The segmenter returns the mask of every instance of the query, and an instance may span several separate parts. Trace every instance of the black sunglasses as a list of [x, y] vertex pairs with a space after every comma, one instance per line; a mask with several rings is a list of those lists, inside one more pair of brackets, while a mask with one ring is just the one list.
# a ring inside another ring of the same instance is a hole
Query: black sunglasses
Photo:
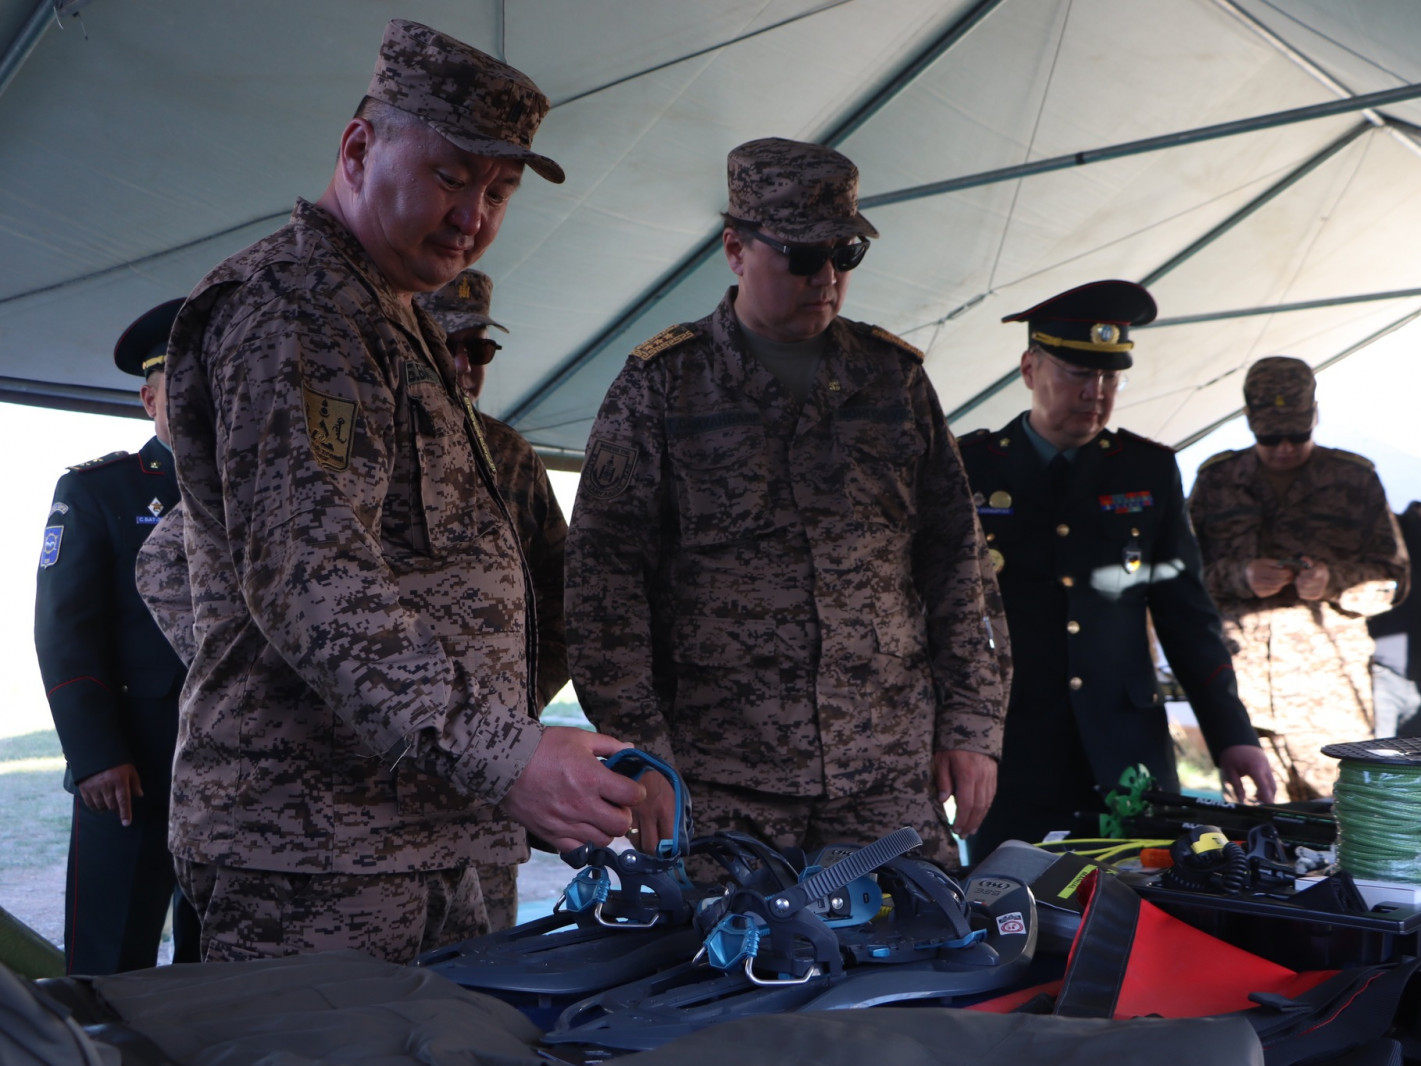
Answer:
[[1275, 447], [1284, 442], [1299, 445], [1308, 441], [1312, 435], [1311, 431], [1287, 434], [1271, 434], [1255, 435], [1256, 442], [1265, 447]]
[[862, 262], [870, 243], [867, 239], [861, 239], [854, 243], [832, 247], [813, 245], [786, 244], [775, 240], [754, 229], [746, 228], [743, 232], [787, 257], [789, 273], [796, 276], [813, 276], [821, 270], [825, 263], [831, 261], [836, 271], [843, 272], [851, 271]]
[[464, 353], [471, 365], [481, 366], [490, 363], [497, 351], [501, 350], [501, 345], [492, 339], [486, 337], [467, 339], [451, 340], [448, 345], [451, 354], [457, 356], [460, 352]]

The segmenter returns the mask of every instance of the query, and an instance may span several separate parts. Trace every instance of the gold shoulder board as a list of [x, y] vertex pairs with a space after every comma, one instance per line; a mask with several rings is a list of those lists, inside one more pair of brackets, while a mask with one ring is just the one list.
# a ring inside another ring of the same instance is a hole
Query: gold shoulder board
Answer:
[[634, 349], [632, 355], [643, 360], [648, 360], [661, 353], [679, 345], [695, 337], [695, 332], [684, 325], [676, 325], [662, 331]]

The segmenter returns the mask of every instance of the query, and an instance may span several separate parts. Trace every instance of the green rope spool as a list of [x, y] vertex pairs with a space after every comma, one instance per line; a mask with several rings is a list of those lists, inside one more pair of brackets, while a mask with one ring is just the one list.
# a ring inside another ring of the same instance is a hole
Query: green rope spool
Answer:
[[1323, 750], [1340, 758], [1339, 776], [1334, 789], [1334, 812], [1338, 825], [1338, 862], [1341, 867], [1360, 879], [1421, 884], [1421, 766], [1407, 741], [1392, 740], [1333, 746], [1341, 751]]

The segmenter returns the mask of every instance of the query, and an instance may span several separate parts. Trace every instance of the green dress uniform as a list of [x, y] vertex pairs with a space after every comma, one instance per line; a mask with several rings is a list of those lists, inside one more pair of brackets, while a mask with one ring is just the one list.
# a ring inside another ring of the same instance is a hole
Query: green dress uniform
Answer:
[[66, 785], [129, 762], [136, 766], [144, 795], [134, 797], [132, 825], [124, 827], [115, 811], [93, 812], [75, 795], [66, 887], [65, 944], [70, 973], [105, 974], [154, 965], [169, 900], [175, 900], [175, 958], [196, 957], [196, 917], [178, 892], [167, 837], [171, 769], [184, 667], [150, 616], [135, 587], [134, 564], [138, 550], [157, 521], [179, 498], [171, 452], [154, 436], [137, 455], [120, 451], [72, 468], [58, 482], [46, 527], [37, 583], [35, 641], [42, 678], [68, 766]]
[[1203, 585], [1199, 550], [1188, 524], [1180, 477], [1171, 448], [1124, 431], [1101, 433], [1077, 450], [1073, 461], [1055, 476], [1028, 439], [1024, 414], [996, 433], [982, 430], [961, 439], [962, 453], [1003, 596], [1017, 669], [1009, 703], [996, 798], [971, 847], [974, 858], [986, 855], [1005, 838], [1036, 840], [1059, 828], [1096, 834], [1091, 821], [1073, 818], [1075, 812], [1102, 809], [1096, 787], [1115, 784], [1124, 768], [1144, 762], [1163, 790], [1178, 788], [1168, 724], [1148, 637], [1147, 614], [1196, 714], [1214, 759], [1227, 747], [1258, 742], [1239, 697], [1218, 614]]

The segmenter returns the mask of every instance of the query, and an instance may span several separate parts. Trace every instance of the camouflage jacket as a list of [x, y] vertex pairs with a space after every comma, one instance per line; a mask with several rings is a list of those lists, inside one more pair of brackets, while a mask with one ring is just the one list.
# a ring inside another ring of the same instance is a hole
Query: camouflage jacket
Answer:
[[196, 649], [183, 694], [174, 776], [171, 847], [183, 859], [275, 870], [381, 872], [448, 867], [479, 857], [480, 829], [540, 741], [529, 670], [535, 633], [529, 614], [530, 583], [513, 524], [494, 486], [486, 441], [456, 389], [454, 368], [437, 326], [421, 311], [400, 303], [356, 240], [323, 210], [301, 201], [287, 226], [220, 265], [196, 287], [174, 325], [168, 359], [169, 414], [182, 494]]
[[514, 520], [531, 576], [535, 595], [538, 645], [536, 678], [537, 706], [541, 711], [569, 681], [564, 616], [564, 558], [568, 528], [544, 466], [529, 442], [509, 425], [480, 412], [480, 419], [495, 461], [497, 486]]
[[[1005, 698], [1005, 647], [991, 648], [984, 622], [996, 593], [957, 449], [916, 351], [880, 329], [837, 318], [809, 397], [798, 413], [772, 374], [746, 351], [734, 313], [734, 288], [710, 317], [666, 331], [637, 349], [612, 386], [594, 426], [568, 540], [568, 627], [571, 667], [582, 706], [596, 725], [674, 761], [689, 776], [783, 794], [843, 796], [891, 787], [907, 773], [921, 774], [933, 751], [954, 748], [998, 755]], [[997, 615], [995, 637], [1004, 642], [1005, 626]]]
[[[567, 526], [544, 467], [529, 442], [509, 426], [484, 414], [479, 415], [495, 462], [497, 486], [515, 522], [534, 585], [538, 628], [537, 707], [545, 707], [568, 681], [564, 612], [563, 563]], [[182, 509], [179, 503], [163, 516], [137, 556], [137, 582], [140, 595], [170, 644], [185, 664], [191, 662], [196, 653], [192, 603], [184, 544]]]
[[1248, 585], [1244, 571], [1252, 559], [1308, 556], [1327, 564], [1331, 574], [1323, 601], [1336, 611], [1355, 616], [1377, 615], [1405, 597], [1409, 584], [1409, 558], [1381, 483], [1368, 459], [1343, 450], [1316, 446], [1281, 500], [1275, 495], [1253, 448], [1217, 454], [1201, 465], [1188, 505], [1203, 553], [1207, 586], [1219, 605], [1251, 601], [1250, 609], [1281, 607], [1300, 602], [1292, 584], [1260, 603]]
[[[1334, 740], [1358, 739], [1373, 732], [1370, 661], [1374, 648], [1365, 620], [1405, 598], [1409, 582], [1409, 554], [1370, 461], [1345, 451], [1317, 446], [1279, 500], [1252, 448], [1215, 456], [1201, 465], [1189, 505], [1204, 556], [1206, 581], [1223, 614], [1226, 635], [1232, 642], [1240, 692], [1256, 725], [1281, 733], [1323, 732]], [[1254, 558], [1288, 559], [1302, 556], [1328, 564], [1330, 580], [1321, 600], [1303, 601], [1292, 584], [1264, 600], [1254, 595], [1246, 580], [1245, 569]]]

